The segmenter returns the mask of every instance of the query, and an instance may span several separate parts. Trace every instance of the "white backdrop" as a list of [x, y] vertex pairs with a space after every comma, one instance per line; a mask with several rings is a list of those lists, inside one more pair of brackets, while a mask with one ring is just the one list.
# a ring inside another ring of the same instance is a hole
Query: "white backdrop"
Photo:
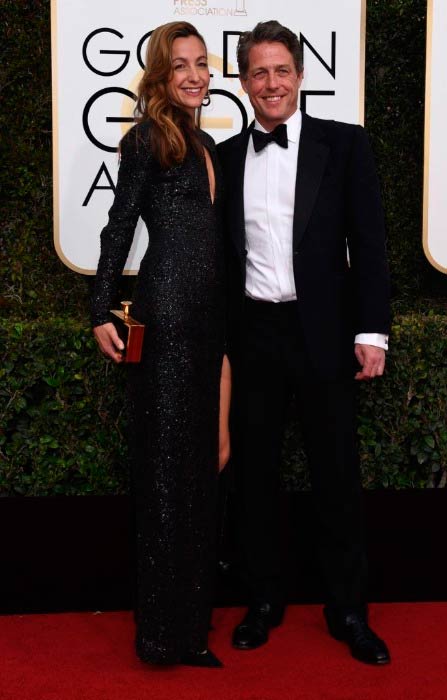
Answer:
[[447, 273], [447, 108], [446, 52], [445, 47], [447, 32], [447, 0], [429, 0], [427, 19], [427, 55], [425, 131], [424, 200], [423, 242], [425, 254], [432, 265], [442, 272]]
[[[136, 87], [143, 71], [138, 58], [144, 59], [148, 33], [160, 24], [181, 19], [192, 22], [204, 36], [207, 42], [210, 61], [212, 102], [203, 112], [203, 127], [219, 142], [240, 131], [244, 123], [252, 120], [252, 110], [238, 80], [235, 50], [239, 32], [253, 28], [258, 21], [276, 19], [295, 31], [303, 40], [305, 74], [300, 96], [310, 115], [363, 124], [365, 0], [276, 0], [273, 9], [270, 0], [159, 0], [151, 3], [141, 0], [125, 3], [120, 0], [52, 0], [54, 227], [55, 246], [59, 256], [71, 269], [94, 275], [99, 254], [99, 237], [112, 202], [118, 162], [116, 148], [123, 134], [131, 125]], [[135, 273], [147, 245], [147, 232], [140, 219], [125, 271]]]

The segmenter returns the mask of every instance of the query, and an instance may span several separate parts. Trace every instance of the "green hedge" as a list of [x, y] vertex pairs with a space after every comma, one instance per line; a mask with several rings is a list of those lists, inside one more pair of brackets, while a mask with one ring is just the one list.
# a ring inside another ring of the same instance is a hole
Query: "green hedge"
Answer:
[[[94, 347], [90, 332], [85, 328], [90, 280], [69, 270], [56, 257], [52, 237], [50, 0], [2, 0], [0, 84], [2, 89], [0, 192], [0, 294], [2, 357], [0, 380], [0, 489], [3, 494], [118, 493], [126, 489], [126, 459], [122, 438], [125, 417], [123, 371], [103, 362]], [[383, 190], [396, 317], [385, 380], [361, 387], [359, 428], [364, 482], [369, 487], [444, 486], [446, 469], [446, 390], [445, 349], [447, 278], [430, 266], [423, 255], [421, 241], [425, 59], [426, 0], [367, 0], [366, 65], [366, 125], [373, 145]], [[285, 447], [284, 481], [288, 488], [304, 488], [308, 482], [297, 427], [290, 422]], [[121, 299], [129, 295], [133, 280], [125, 277]]]
[[[416, 314], [397, 316], [392, 331], [391, 348], [388, 355], [386, 373], [383, 378], [360, 385], [358, 431], [363, 482], [366, 488], [408, 488], [445, 487], [447, 478], [447, 317], [430, 314], [424, 315]], [[304, 467], [304, 456], [300, 445], [298, 426], [290, 423], [284, 450], [285, 465], [284, 480], [292, 488], [306, 488], [308, 484], [307, 473]]]
[[[0, 326], [0, 338], [3, 343], [0, 376], [1, 457], [0, 474], [0, 495], [102, 494], [125, 492], [127, 487], [127, 461], [125, 436], [125, 370], [104, 360], [97, 350], [90, 331], [79, 324], [60, 319], [52, 322], [11, 323]], [[364, 485], [369, 488], [384, 487], [400, 488], [445, 486], [447, 475], [447, 317], [429, 315], [402, 315], [395, 320], [386, 376], [382, 379], [361, 386], [359, 426], [359, 435]], [[302, 489], [308, 486], [307, 469], [296, 426], [290, 422], [285, 440], [283, 479], [287, 488]]]
[[111, 364], [102, 359], [90, 330], [74, 322], [59, 319], [54, 321], [23, 323], [16, 322], [0, 327], [0, 342], [2, 346], [0, 370], [0, 494], [7, 495], [99, 494], [124, 492], [127, 482], [126, 451], [124, 431], [125, 403], [124, 375]]

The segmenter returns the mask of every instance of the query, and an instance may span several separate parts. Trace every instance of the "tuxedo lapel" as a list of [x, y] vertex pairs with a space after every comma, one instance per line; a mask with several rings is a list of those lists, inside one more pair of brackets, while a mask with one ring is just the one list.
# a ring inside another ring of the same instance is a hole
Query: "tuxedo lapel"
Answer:
[[330, 147], [324, 141], [324, 134], [313, 119], [305, 114], [303, 114], [298, 156], [298, 163], [295, 196], [295, 206], [293, 226], [293, 249], [296, 250], [303, 236], [313, 209], [326, 165]]
[[231, 224], [231, 233], [233, 242], [239, 255], [243, 256], [245, 252], [245, 225], [244, 202], [244, 175], [247, 150], [249, 140], [253, 126], [253, 123], [245, 132], [241, 134], [239, 139], [235, 141], [231, 161], [231, 184], [229, 188], [228, 196], [230, 197]]

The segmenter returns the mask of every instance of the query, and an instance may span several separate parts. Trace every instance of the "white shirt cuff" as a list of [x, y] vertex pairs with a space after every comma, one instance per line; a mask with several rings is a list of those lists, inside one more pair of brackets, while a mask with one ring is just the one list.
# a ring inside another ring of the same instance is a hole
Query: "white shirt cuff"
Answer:
[[360, 333], [355, 336], [355, 344], [366, 344], [376, 346], [388, 351], [388, 335], [377, 333]]

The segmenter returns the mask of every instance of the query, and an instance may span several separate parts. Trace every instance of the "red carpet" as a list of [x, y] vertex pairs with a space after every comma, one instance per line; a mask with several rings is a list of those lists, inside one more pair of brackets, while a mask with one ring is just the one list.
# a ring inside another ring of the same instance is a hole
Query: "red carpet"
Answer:
[[197, 669], [182, 667], [155, 669], [140, 663], [133, 654], [133, 621], [130, 613], [71, 613], [55, 615], [12, 616], [0, 618], [0, 700], [162, 700], [447, 700], [447, 603], [371, 605], [371, 620], [373, 628], [388, 641], [392, 657], [392, 665], [378, 668], [366, 666], [353, 660], [344, 645], [331, 639], [325, 631], [320, 606], [289, 606], [284, 624], [272, 632], [269, 644], [255, 651], [237, 652], [230, 647], [231, 630], [240, 617], [242, 611], [234, 609], [216, 609], [210, 646], [226, 665], [224, 669]]

